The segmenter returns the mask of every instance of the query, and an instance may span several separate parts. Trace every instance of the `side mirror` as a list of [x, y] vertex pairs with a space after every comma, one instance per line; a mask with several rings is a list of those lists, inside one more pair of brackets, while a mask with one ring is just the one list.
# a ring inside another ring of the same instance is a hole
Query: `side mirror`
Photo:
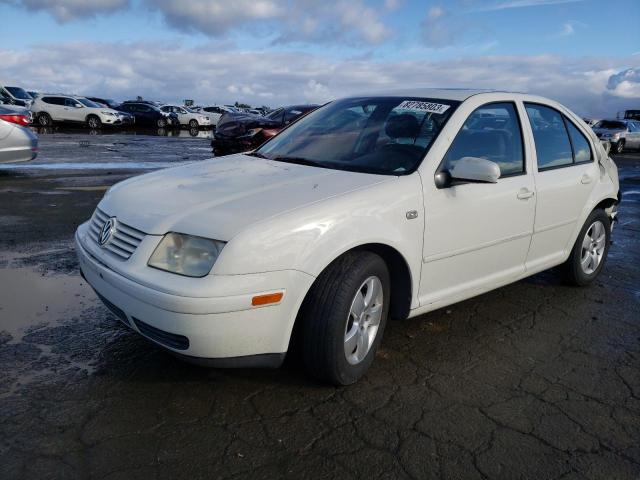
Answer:
[[463, 157], [456, 162], [450, 173], [452, 178], [455, 179], [475, 182], [490, 183], [496, 183], [501, 174], [500, 167], [496, 163], [483, 158], [471, 157]]
[[452, 182], [452, 178], [450, 173], [447, 169], [436, 173], [434, 177], [434, 180], [436, 188], [441, 189], [447, 188], [451, 186]]
[[78, 103], [73, 106], [76, 108], [83, 108], [83, 105], [79, 103]]

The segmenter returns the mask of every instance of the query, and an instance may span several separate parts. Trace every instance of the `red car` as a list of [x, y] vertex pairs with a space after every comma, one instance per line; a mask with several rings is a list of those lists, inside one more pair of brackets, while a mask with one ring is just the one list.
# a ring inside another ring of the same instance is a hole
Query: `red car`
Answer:
[[218, 122], [212, 144], [214, 155], [223, 155], [253, 150], [272, 137], [285, 127], [302, 116], [316, 109], [320, 105], [294, 105], [277, 109], [265, 116], [247, 113], [225, 113]]

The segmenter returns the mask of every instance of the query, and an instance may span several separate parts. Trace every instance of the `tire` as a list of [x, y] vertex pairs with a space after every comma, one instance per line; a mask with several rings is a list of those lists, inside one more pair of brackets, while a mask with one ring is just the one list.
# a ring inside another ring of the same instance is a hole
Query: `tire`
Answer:
[[[300, 349], [306, 371], [315, 378], [337, 385], [346, 385], [353, 384], [365, 374], [374, 359], [376, 351], [381, 341], [389, 313], [390, 287], [389, 273], [385, 262], [378, 255], [368, 252], [350, 252], [340, 257], [327, 267], [316, 280], [305, 300], [301, 312], [301, 342]], [[370, 298], [367, 305], [367, 296], [370, 292], [375, 295], [375, 299]], [[354, 310], [362, 312], [359, 318], [353, 315]]]
[[610, 219], [604, 211], [596, 208], [588, 217], [578, 236], [568, 259], [562, 266], [567, 283], [577, 286], [585, 286], [593, 283], [601, 272], [608, 254], [610, 243]]
[[100, 118], [94, 115], [91, 115], [87, 117], [87, 126], [91, 129], [97, 129], [101, 128], [102, 124]]
[[199, 124], [197, 120], [193, 119], [189, 121], [189, 126], [191, 129], [195, 129], [199, 128]]
[[37, 119], [39, 125], [45, 127], [47, 127], [52, 125], [52, 120], [49, 114], [43, 112], [38, 114]]
[[621, 154], [624, 152], [625, 144], [624, 140], [621, 139], [616, 143], [615, 148], [614, 150], [616, 154]]
[[167, 126], [167, 122], [166, 119], [162, 118], [159, 118], [157, 121], [157, 127], [160, 128], [164, 128]]

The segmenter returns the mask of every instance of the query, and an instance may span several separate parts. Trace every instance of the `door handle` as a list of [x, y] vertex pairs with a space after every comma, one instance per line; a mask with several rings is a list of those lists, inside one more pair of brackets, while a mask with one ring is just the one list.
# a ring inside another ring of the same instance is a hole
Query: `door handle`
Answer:
[[533, 197], [535, 194], [535, 192], [526, 188], [521, 188], [517, 195], [517, 198], [523, 200]]
[[581, 183], [583, 184], [587, 184], [591, 183], [592, 179], [588, 174], [584, 174], [581, 178]]

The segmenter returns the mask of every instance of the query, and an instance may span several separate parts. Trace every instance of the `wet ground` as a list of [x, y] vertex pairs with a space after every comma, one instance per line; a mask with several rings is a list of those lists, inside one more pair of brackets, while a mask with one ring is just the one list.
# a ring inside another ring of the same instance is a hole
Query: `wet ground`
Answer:
[[204, 137], [143, 136], [108, 132], [98, 135], [41, 132], [39, 159], [16, 167], [0, 167], [0, 478], [172, 478], [297, 478], [621, 479], [640, 479], [640, 153], [617, 157], [625, 197], [608, 262], [596, 286], [581, 289], [563, 286], [550, 271], [465, 302], [414, 319], [389, 324], [377, 359], [368, 375], [355, 386], [337, 389], [311, 382], [292, 361], [279, 370], [211, 370], [184, 364], [132, 333], [111, 316], [79, 276], [71, 239], [77, 225], [88, 218], [107, 187], [126, 177], [163, 166], [209, 158], [209, 141]]

